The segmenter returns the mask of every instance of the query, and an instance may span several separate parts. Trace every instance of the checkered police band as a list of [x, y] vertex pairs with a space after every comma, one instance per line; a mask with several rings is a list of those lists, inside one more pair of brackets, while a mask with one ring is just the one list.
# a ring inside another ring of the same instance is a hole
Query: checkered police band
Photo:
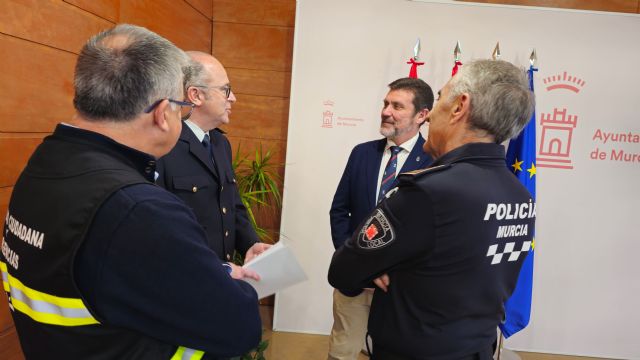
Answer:
[[531, 248], [531, 241], [524, 241], [520, 250], [514, 251], [516, 243], [514, 242], [509, 242], [504, 245], [504, 249], [502, 252], [498, 252], [499, 244], [490, 245], [486, 257], [492, 257], [491, 265], [495, 265], [501, 263], [504, 255], [509, 255], [507, 261], [512, 262], [517, 261], [521, 253], [528, 252]]

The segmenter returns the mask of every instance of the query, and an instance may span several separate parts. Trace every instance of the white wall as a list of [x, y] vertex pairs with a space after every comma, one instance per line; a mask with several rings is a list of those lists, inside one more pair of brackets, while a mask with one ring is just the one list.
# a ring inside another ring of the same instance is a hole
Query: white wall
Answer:
[[[499, 40], [503, 59], [525, 67], [532, 48], [537, 48], [540, 70], [536, 75], [538, 142], [542, 134], [541, 114], [567, 108], [567, 113], [578, 117], [568, 158], [573, 169], [538, 168], [538, 213], [532, 322], [529, 327], [507, 341], [507, 347], [531, 351], [622, 358], [640, 358], [640, 310], [640, 282], [635, 262], [640, 253], [640, 237], [637, 231], [640, 172], [640, 117], [639, 112], [640, 16], [527, 8], [433, 3], [396, 0], [299, 0], [297, 9], [282, 232], [306, 270], [310, 280], [276, 295], [275, 330], [328, 334], [331, 324], [331, 289], [325, 278], [332, 253], [328, 213], [331, 201], [351, 148], [357, 143], [378, 138], [379, 113], [388, 82], [409, 74], [408, 60], [417, 37], [422, 38], [422, 58], [427, 64], [419, 68], [419, 75], [437, 91], [450, 78], [453, 49], [457, 40], [462, 43], [463, 62], [473, 58], [488, 58]], [[576, 92], [565, 89], [547, 90], [548, 85], [568, 83], [560, 80], [545, 84], [543, 79], [566, 72], [585, 81]], [[632, 133], [632, 142], [606, 142], [594, 137], [598, 130], [604, 133]], [[635, 162], [611, 161], [611, 150], [637, 154]], [[591, 160], [590, 153], [597, 148], [605, 153], [606, 160]], [[332, 114], [332, 127], [322, 127], [325, 110]]]

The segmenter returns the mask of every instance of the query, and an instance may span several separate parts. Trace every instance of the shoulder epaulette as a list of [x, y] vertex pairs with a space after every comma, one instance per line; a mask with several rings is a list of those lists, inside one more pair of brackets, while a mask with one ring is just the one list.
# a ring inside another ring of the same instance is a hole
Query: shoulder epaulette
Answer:
[[430, 174], [444, 170], [449, 168], [452, 164], [437, 165], [439, 166], [430, 167], [402, 173], [398, 175], [399, 180], [401, 179], [405, 180], [414, 179]]

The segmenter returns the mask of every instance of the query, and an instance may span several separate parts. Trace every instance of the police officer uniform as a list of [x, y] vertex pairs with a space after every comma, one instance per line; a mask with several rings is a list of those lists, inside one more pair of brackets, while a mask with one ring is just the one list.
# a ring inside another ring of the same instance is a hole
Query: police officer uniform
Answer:
[[177, 198], [152, 183], [155, 170], [155, 159], [151, 156], [118, 143], [100, 134], [59, 124], [54, 133], [37, 148], [15, 185], [5, 222], [0, 263], [4, 288], [7, 292], [13, 317], [26, 359], [208, 359], [238, 355], [258, 344], [261, 334], [256, 293], [248, 283], [233, 280], [206, 244], [206, 237], [191, 211]]
[[243, 256], [259, 239], [247, 215], [247, 211], [240, 198], [232, 165], [231, 146], [223, 131], [217, 128], [209, 131], [211, 148], [210, 152], [204, 147], [202, 141], [198, 139], [190, 127], [198, 125], [185, 123], [182, 127], [182, 132], [175, 147], [158, 161], [158, 178], [156, 183], [176, 195], [191, 208], [205, 231], [210, 248], [224, 261], [231, 261], [235, 249]]
[[435, 161], [430, 168], [400, 175], [398, 191], [392, 192], [373, 212], [351, 239], [334, 254], [329, 271], [329, 282], [336, 288], [358, 289], [372, 286], [372, 280], [386, 273], [390, 279], [388, 293], [376, 288], [371, 309], [368, 330], [373, 342], [373, 360], [405, 359], [432, 359], [437, 360], [490, 358], [497, 327], [504, 317], [503, 305], [514, 289], [520, 268], [533, 239], [535, 207], [528, 192], [505, 167], [504, 148], [500, 144], [471, 143], [452, 150]]

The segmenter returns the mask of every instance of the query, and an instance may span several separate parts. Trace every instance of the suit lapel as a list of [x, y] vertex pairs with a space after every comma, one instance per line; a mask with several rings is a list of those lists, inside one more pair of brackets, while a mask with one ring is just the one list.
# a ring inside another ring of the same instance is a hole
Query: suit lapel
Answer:
[[187, 125], [183, 124], [180, 139], [180, 141], [186, 141], [189, 145], [189, 152], [197, 159], [217, 178], [217, 174], [212, 163], [209, 159], [209, 155], [206, 149], [203, 145], [197, 138]]
[[419, 132], [419, 136], [413, 148], [400, 171], [400, 173], [411, 171], [423, 168], [427, 166], [430, 163], [431, 157], [423, 151], [423, 145], [425, 141], [421, 134]]
[[378, 184], [378, 179], [382, 158], [386, 143], [386, 139], [382, 139], [375, 143], [374, 143], [366, 157], [367, 163], [365, 175], [367, 190], [366, 188], [370, 207], [372, 208], [376, 206], [376, 199], [377, 195], [376, 192]]
[[216, 172], [221, 178], [225, 175], [224, 169], [221, 165], [223, 164], [226, 159], [224, 157], [225, 153], [223, 147], [222, 149], [223, 144], [219, 138], [219, 134], [215, 134], [216, 130], [215, 129], [209, 132], [210, 136], [213, 155]]

